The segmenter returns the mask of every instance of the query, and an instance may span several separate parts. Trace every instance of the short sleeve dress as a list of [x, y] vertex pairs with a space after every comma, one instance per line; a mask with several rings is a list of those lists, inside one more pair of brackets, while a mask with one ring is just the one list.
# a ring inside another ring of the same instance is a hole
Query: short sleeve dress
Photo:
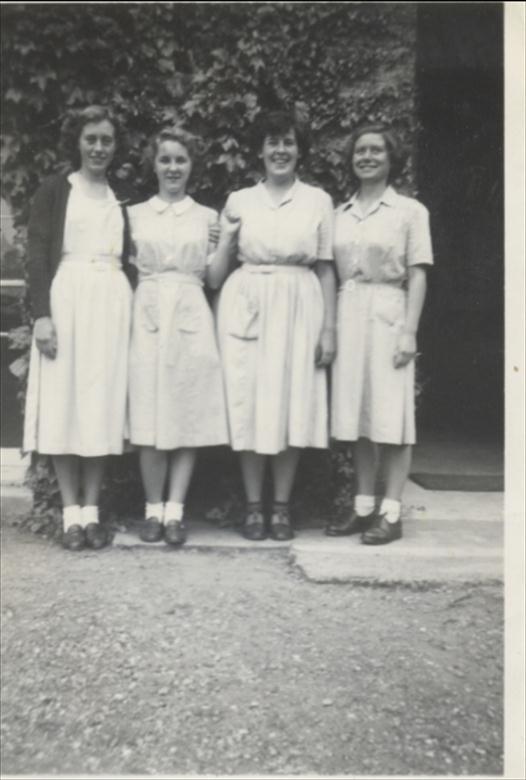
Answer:
[[160, 450], [228, 444], [228, 437], [223, 383], [212, 314], [203, 290], [207, 259], [211, 248], [208, 244], [208, 226], [217, 222], [217, 212], [200, 205], [187, 195], [181, 202], [171, 204], [156, 196], [130, 209], [130, 219], [133, 239], [136, 246], [139, 280], [134, 300], [129, 375], [130, 441], [137, 446], [153, 446]]
[[241, 219], [238, 237], [238, 259], [242, 265], [227, 280], [221, 292], [218, 310], [218, 328], [226, 390], [231, 447], [235, 450], [248, 450], [263, 454], [276, 454], [290, 447], [328, 447], [328, 407], [326, 370], [315, 366], [315, 352], [323, 321], [324, 303], [320, 282], [312, 267], [317, 260], [332, 261], [332, 236], [333, 214], [331, 199], [324, 191], [297, 180], [279, 204], [273, 203], [263, 183], [230, 194], [224, 212]]
[[53, 455], [70, 454], [86, 457], [94, 457], [123, 453], [125, 433], [128, 359], [132, 292], [128, 281], [121, 268], [124, 222], [120, 205], [109, 186], [105, 198], [97, 199], [85, 195], [78, 172], [67, 177], [71, 187], [66, 210], [62, 256], [50, 290], [51, 317], [57, 334], [57, 356], [52, 360], [41, 354], [33, 342], [30, 362], [24, 431], [24, 450]]
[[378, 443], [397, 444], [412, 444], [416, 441], [414, 394], [414, 360], [402, 368], [394, 368], [393, 359], [399, 335], [405, 324], [408, 270], [413, 265], [429, 266], [433, 263], [428, 210], [417, 200], [400, 195], [390, 186], [379, 200], [364, 214], [355, 196], [336, 210], [334, 250], [340, 283], [337, 313], [338, 351], [333, 367], [332, 386], [332, 435], [339, 440], [354, 441], [362, 437]]

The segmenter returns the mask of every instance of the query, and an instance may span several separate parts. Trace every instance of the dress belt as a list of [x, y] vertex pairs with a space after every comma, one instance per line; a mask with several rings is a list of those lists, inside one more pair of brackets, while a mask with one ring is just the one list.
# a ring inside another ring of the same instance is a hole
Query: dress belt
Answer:
[[382, 282], [372, 282], [365, 280], [349, 279], [341, 283], [339, 290], [350, 292], [354, 291], [358, 286], [363, 287], [388, 288], [404, 291], [404, 281]]
[[241, 265], [241, 270], [249, 273], [260, 274], [286, 273], [293, 274], [312, 272], [313, 268], [312, 266], [293, 265], [281, 264], [259, 264], [246, 262]]
[[158, 283], [165, 280], [179, 283], [190, 284], [203, 287], [204, 283], [200, 278], [193, 274], [189, 274], [174, 269], [153, 273], [139, 273], [139, 283], [146, 282], [156, 282]]
[[92, 266], [98, 270], [122, 269], [122, 265], [120, 257], [109, 253], [87, 254], [64, 252], [61, 257], [61, 263], [78, 263]]

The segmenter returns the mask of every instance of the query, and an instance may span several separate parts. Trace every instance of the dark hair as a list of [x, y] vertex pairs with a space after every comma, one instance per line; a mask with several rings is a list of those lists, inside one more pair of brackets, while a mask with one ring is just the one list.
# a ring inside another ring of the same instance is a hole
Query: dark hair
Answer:
[[82, 109], [73, 110], [67, 114], [62, 124], [61, 131], [61, 149], [64, 156], [77, 168], [80, 166], [79, 140], [83, 130], [87, 124], [101, 122], [106, 120], [111, 123], [114, 129], [116, 145], [117, 148], [122, 147], [124, 138], [122, 129], [120, 124], [113, 112], [108, 107], [96, 105], [92, 105]]
[[390, 168], [388, 176], [388, 183], [394, 181], [401, 173], [404, 167], [407, 157], [406, 153], [399, 140], [393, 131], [385, 125], [379, 123], [359, 126], [352, 134], [349, 140], [347, 155], [348, 166], [350, 170], [350, 176], [353, 187], [359, 187], [359, 179], [355, 176], [352, 164], [352, 160], [356, 143], [364, 134], [377, 134], [383, 137], [389, 157]]
[[274, 111], [269, 113], [259, 115], [255, 123], [253, 137], [253, 146], [254, 150], [258, 155], [261, 151], [265, 139], [269, 136], [282, 136], [291, 130], [294, 131], [301, 159], [305, 158], [309, 151], [311, 143], [310, 134], [309, 130], [306, 124], [297, 120], [293, 114], [285, 111]]
[[196, 162], [197, 162], [202, 152], [202, 145], [200, 139], [196, 136], [177, 126], [170, 126], [161, 129], [150, 138], [143, 154], [143, 167], [145, 175], [149, 178], [154, 178], [154, 163], [160, 147], [161, 143], [168, 141], [176, 142], [185, 147], [192, 163], [192, 170], [194, 171]]

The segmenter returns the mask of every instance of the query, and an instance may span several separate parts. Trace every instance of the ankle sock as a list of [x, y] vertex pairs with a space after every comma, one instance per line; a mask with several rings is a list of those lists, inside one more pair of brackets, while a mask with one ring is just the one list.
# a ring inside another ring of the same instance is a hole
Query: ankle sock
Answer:
[[183, 519], [184, 509], [184, 503], [169, 501], [164, 504], [164, 523], [171, 521], [180, 521]]
[[162, 523], [164, 516], [164, 506], [163, 502], [151, 503], [147, 502], [145, 506], [145, 518], [148, 519], [154, 518], [158, 520]]
[[70, 505], [63, 508], [63, 530], [66, 531], [73, 525], [82, 525], [81, 509], [79, 505]]
[[387, 522], [392, 523], [396, 523], [400, 519], [401, 511], [401, 502], [393, 499], [384, 498], [381, 503], [380, 512], [381, 515], [385, 515]]
[[356, 514], [360, 517], [364, 517], [369, 515], [373, 513], [375, 506], [375, 496], [373, 496], [360, 494], [355, 496], [354, 503], [354, 507]]
[[95, 505], [90, 505], [88, 506], [83, 506], [81, 509], [81, 525], [85, 528], [88, 524], [93, 523], [99, 523], [98, 512], [98, 507]]

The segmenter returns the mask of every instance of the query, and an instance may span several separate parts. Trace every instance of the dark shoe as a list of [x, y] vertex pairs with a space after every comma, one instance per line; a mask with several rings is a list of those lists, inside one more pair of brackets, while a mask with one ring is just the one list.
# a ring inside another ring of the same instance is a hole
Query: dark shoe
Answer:
[[152, 517], [145, 520], [142, 525], [140, 530], [139, 537], [143, 542], [153, 543], [161, 541], [163, 534], [163, 525], [156, 517]]
[[187, 528], [183, 521], [170, 521], [164, 524], [164, 540], [168, 545], [178, 546], [184, 544], [187, 538]]
[[63, 533], [62, 540], [62, 544], [64, 548], [73, 551], [78, 551], [84, 548], [86, 543], [86, 539], [84, 530], [82, 526], [78, 524], [74, 524], [68, 528], [68, 530]]
[[271, 517], [270, 526], [270, 535], [273, 540], [278, 541], [288, 541], [295, 537], [291, 524], [291, 520], [289, 510], [284, 507], [282, 508], [275, 508]]
[[372, 545], [377, 545], [386, 544], [399, 539], [402, 537], [402, 524], [400, 519], [395, 523], [390, 523], [386, 520], [385, 515], [379, 515], [376, 520], [372, 528], [362, 534], [361, 540], [363, 544]]
[[331, 522], [325, 527], [325, 535], [330, 536], [346, 536], [358, 533], [362, 533], [370, 529], [374, 521], [375, 517], [374, 512], [366, 516], [358, 516], [354, 510], [349, 517]]
[[242, 535], [248, 540], [257, 541], [265, 540], [267, 537], [267, 531], [264, 516], [260, 510], [253, 510], [248, 512], [241, 530]]
[[95, 550], [97, 550], [107, 545], [108, 541], [106, 530], [97, 522], [92, 522], [87, 525], [84, 530], [85, 532], [86, 542], [87, 546]]

